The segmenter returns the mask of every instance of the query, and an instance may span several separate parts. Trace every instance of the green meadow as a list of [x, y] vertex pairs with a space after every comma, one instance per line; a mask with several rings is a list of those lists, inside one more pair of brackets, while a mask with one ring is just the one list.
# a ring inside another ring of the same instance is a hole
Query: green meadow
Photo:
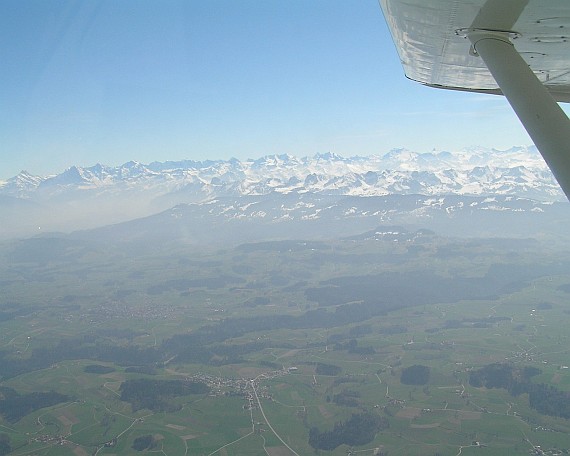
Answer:
[[[570, 395], [570, 336], [568, 332], [570, 289], [568, 245], [519, 240], [503, 244], [495, 239], [450, 239], [430, 233], [408, 240], [346, 240], [250, 244], [219, 250], [172, 244], [138, 251], [134, 246], [89, 244], [45, 238], [0, 245], [0, 442], [8, 442], [11, 455], [209, 455], [377, 454], [448, 455], [563, 454], [570, 453], [570, 422], [562, 399], [546, 411], [536, 405], [531, 385], [546, 384], [548, 394]], [[513, 394], [505, 387], [473, 386], [472, 372], [493, 364], [509, 366], [515, 373], [531, 367], [538, 369], [520, 393]], [[127, 397], [124, 386], [137, 379], [153, 396], [142, 409]], [[368, 437], [342, 436], [356, 418], [376, 417]], [[402, 373], [412, 366], [424, 366], [430, 372], [427, 381], [402, 382]], [[315, 448], [308, 442], [316, 431], [332, 449]], [[201, 392], [172, 386], [201, 384]], [[58, 249], [41, 249], [55, 242]]]

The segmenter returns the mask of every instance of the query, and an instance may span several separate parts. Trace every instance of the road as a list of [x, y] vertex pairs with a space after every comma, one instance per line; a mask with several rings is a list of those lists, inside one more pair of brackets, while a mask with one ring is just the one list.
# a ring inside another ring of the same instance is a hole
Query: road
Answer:
[[[259, 376], [252, 380], [251, 381], [251, 386], [253, 390], [259, 409], [264, 419], [268, 426], [278, 439], [282, 442], [284, 446], [288, 448], [294, 455], [299, 456], [299, 454], [292, 449], [279, 435], [271, 425], [265, 414], [260, 400], [258, 395], [257, 390], [255, 385], [260, 376]], [[263, 376], [263, 374], [260, 375]]]

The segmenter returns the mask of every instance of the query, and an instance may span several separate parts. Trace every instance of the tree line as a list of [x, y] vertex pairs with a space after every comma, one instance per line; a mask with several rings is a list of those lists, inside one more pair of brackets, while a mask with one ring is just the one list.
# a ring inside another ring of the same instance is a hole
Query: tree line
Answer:
[[389, 428], [389, 423], [387, 419], [370, 412], [365, 412], [357, 414], [352, 414], [351, 418], [344, 422], [336, 422], [332, 430], [320, 432], [317, 427], [311, 427], [309, 434], [309, 443], [313, 448], [322, 450], [331, 451], [343, 444], [353, 446], [357, 446], [367, 444], [373, 441], [378, 431]]
[[148, 409], [154, 411], [167, 411], [172, 412], [180, 409], [182, 407], [173, 401], [174, 398], [194, 394], [206, 394], [211, 390], [208, 386], [201, 382], [194, 382], [183, 380], [164, 380], [146, 379], [134, 379], [123, 382], [120, 387], [120, 399], [131, 404], [133, 411], [141, 409]]
[[560, 390], [553, 386], [541, 383], [537, 384], [531, 382], [531, 378], [541, 373], [540, 369], [533, 367], [529, 367], [519, 368], [509, 364], [503, 363], [495, 363], [486, 366], [478, 370], [471, 372], [469, 380], [470, 385], [477, 387], [496, 388], [506, 389], [511, 395], [516, 396], [527, 392], [529, 396], [529, 406], [540, 413], [551, 416], [570, 419], [570, 393]]
[[15, 423], [25, 416], [39, 409], [56, 405], [63, 402], [67, 402], [72, 399], [68, 396], [54, 392], [34, 392], [26, 394], [20, 394], [14, 389], [7, 387], [0, 387], [0, 413], [9, 423]]

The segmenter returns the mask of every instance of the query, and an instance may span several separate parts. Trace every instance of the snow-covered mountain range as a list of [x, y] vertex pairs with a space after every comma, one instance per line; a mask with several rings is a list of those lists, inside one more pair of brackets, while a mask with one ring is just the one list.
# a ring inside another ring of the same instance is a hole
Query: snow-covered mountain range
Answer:
[[[131, 162], [115, 167], [97, 165], [85, 168], [74, 166], [57, 175], [41, 177], [24, 172], [0, 184], [0, 212], [3, 216], [0, 226], [0, 238], [23, 237], [47, 230], [70, 231], [97, 227], [144, 218], [144, 222], [127, 225], [142, 232], [159, 231], [166, 225], [179, 226], [176, 236], [183, 232], [194, 232], [193, 239], [204, 238], [214, 234], [212, 227], [234, 223], [251, 223], [270, 224], [275, 235], [279, 229], [290, 230], [293, 223], [311, 222], [313, 227], [338, 226], [357, 219], [371, 228], [379, 223], [441, 224], [445, 230], [450, 220], [465, 219], [466, 228], [473, 224], [475, 211], [486, 221], [490, 213], [554, 213], [552, 204], [559, 202], [565, 207], [568, 203], [535, 147], [514, 147], [506, 151], [472, 148], [453, 153], [443, 152], [418, 153], [403, 149], [394, 150], [382, 155], [345, 158], [331, 153], [299, 158], [288, 155], [275, 155], [241, 161], [237, 160], [157, 162], [146, 164]], [[247, 235], [253, 235], [255, 230], [249, 225]], [[148, 218], [154, 214], [161, 215], [158, 219]], [[341, 233], [351, 233], [349, 228]]]
[[545, 200], [561, 200], [563, 196], [546, 165], [534, 147], [514, 147], [506, 151], [478, 148], [466, 149], [456, 153], [444, 152], [417, 153], [403, 149], [393, 150], [383, 155], [345, 158], [331, 153], [301, 158], [288, 155], [274, 155], [250, 160], [154, 162], [146, 165], [136, 162], [129, 162], [117, 167], [110, 167], [99, 164], [85, 168], [74, 166], [59, 174], [45, 177], [35, 176], [23, 171], [18, 175], [0, 184], [0, 194], [20, 198], [45, 200], [72, 193], [109, 195], [115, 193], [142, 193], [149, 197], [167, 197], [175, 202], [186, 202], [219, 196], [264, 195], [273, 192], [304, 192], [358, 196], [378, 196], [390, 194], [454, 195], [513, 195]]

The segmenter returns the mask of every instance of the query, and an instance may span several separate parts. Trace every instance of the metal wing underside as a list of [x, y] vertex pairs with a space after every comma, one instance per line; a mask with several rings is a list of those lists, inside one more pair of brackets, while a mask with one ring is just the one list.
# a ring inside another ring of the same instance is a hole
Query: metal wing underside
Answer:
[[471, 44], [463, 31], [474, 28], [515, 31], [512, 41], [518, 52], [557, 101], [570, 102], [570, 0], [379, 0], [407, 77], [413, 80], [432, 87], [487, 93], [502, 94], [483, 61], [470, 53]]

